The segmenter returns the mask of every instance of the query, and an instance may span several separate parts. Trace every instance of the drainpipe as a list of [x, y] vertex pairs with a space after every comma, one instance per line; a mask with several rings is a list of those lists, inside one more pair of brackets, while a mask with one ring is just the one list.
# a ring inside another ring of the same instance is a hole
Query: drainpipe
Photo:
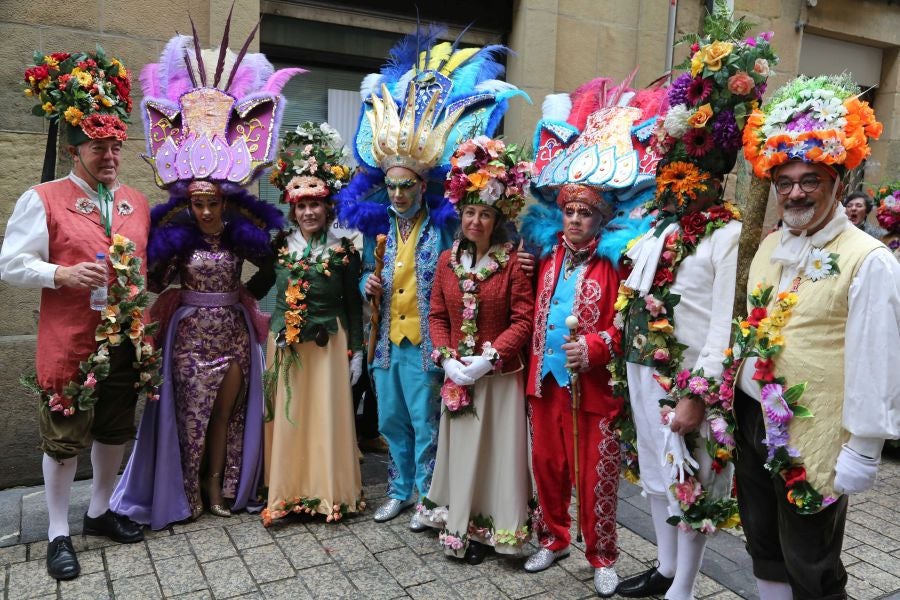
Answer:
[[667, 29], [665, 67], [665, 72], [668, 73], [668, 79], [671, 83], [674, 55], [674, 46], [676, 25], [677, 5], [677, 0], [669, 0], [669, 9]]

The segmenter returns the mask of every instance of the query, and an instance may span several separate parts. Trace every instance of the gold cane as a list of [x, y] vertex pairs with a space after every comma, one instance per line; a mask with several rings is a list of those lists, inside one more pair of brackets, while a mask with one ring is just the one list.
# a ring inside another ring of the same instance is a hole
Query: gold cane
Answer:
[[[373, 363], [380, 319], [380, 308], [381, 300], [380, 296], [373, 296], [371, 300], [372, 313], [371, 311], [369, 337], [367, 349], [367, 362], [370, 366]], [[383, 270], [385, 247], [387, 236], [379, 233], [376, 237], [376, 245], [374, 251], [375, 264], [374, 275], [380, 278]]]
[[[580, 524], [580, 484], [579, 453], [577, 413], [580, 401], [580, 389], [577, 370], [572, 369], [570, 372], [570, 382], [572, 414], [573, 438], [573, 449], [575, 480], [575, 499], [576, 521], [576, 542], [582, 542], [582, 536]], [[569, 315], [565, 320], [565, 324], [569, 331], [570, 342], [577, 341], [578, 318], [573, 315]]]

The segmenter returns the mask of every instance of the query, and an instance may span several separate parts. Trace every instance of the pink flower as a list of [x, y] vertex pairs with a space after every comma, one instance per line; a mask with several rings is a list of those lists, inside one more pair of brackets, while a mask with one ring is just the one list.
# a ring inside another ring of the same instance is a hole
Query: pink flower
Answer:
[[701, 483], [693, 477], [689, 477], [684, 483], [674, 483], [676, 497], [680, 503], [688, 505], [692, 504], [698, 499], [702, 492]]
[[668, 350], [664, 348], [658, 348], [654, 351], [653, 360], [661, 362], [668, 361], [670, 357], [670, 354]]
[[754, 80], [745, 71], [740, 71], [728, 79], [728, 90], [732, 93], [739, 96], [749, 95], [755, 86]]
[[744, 42], [747, 46], [754, 47], [756, 46], [756, 42], [755, 38], [749, 37]]
[[709, 387], [707, 379], [699, 376], [695, 376], [690, 379], [688, 383], [688, 387], [693, 394], [701, 395], [707, 392]]
[[735, 440], [733, 436], [728, 430], [728, 425], [723, 416], [717, 416], [712, 419], [709, 422], [710, 429], [714, 439], [721, 444], [730, 447], [734, 447], [735, 443]]
[[760, 37], [766, 41], [771, 41], [772, 37], [773, 37], [774, 33], [773, 31], [765, 31], [767, 32], [763, 32], [758, 36]]
[[87, 376], [85, 380], [83, 385], [91, 389], [94, 389], [97, 383], [96, 377], [92, 371]]
[[672, 263], [675, 257], [675, 253], [670, 250], [665, 250], [661, 256], [663, 263], [668, 265]]
[[679, 388], [683, 389], [687, 387], [691, 374], [690, 369], [683, 369], [676, 377], [676, 384]]
[[646, 307], [651, 316], [655, 318], [662, 314], [666, 314], [665, 304], [661, 301], [651, 294], [644, 297]]
[[715, 533], [716, 527], [710, 519], [706, 518], [701, 521], [700, 532], [706, 534], [710, 534]]
[[475, 290], [476, 286], [475, 282], [468, 278], [462, 281], [462, 287], [463, 291], [470, 292]]
[[463, 309], [462, 316], [464, 320], [470, 320], [474, 318], [475, 317], [475, 313], [473, 308], [469, 307]]
[[757, 58], [754, 63], [753, 68], [754, 72], [764, 77], [768, 77], [770, 72], [770, 68], [767, 59], [763, 58]]
[[781, 385], [773, 382], [762, 387], [761, 394], [761, 398], [764, 411], [769, 420], [780, 425], [785, 424], [792, 419], [793, 413], [783, 396], [783, 389]]
[[454, 412], [464, 407], [469, 405], [471, 401], [468, 390], [465, 386], [460, 386], [448, 378], [441, 387], [440, 393], [442, 401], [449, 411]]

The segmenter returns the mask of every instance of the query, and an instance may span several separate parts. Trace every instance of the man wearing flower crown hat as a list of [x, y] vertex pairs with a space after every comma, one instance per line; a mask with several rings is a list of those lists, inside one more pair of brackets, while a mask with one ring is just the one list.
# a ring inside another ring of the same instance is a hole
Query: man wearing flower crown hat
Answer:
[[[439, 255], [451, 245], [457, 220], [453, 206], [443, 197], [443, 183], [456, 143], [479, 134], [492, 135], [506, 109], [507, 99], [523, 92], [495, 78], [504, 71], [493, 55], [504, 50], [503, 46], [457, 49], [458, 43], [436, 42], [442, 30], [428, 27], [399, 42], [391, 51], [391, 61], [378, 73], [365, 77], [362, 88], [363, 106], [353, 149], [361, 169], [337, 198], [340, 224], [364, 233], [363, 270], [360, 291], [369, 299], [380, 299], [379, 322], [374, 333], [374, 351], [369, 357], [379, 405], [379, 429], [390, 449], [388, 500], [374, 512], [376, 522], [390, 521], [428, 492], [434, 466], [440, 409], [439, 394], [441, 369], [433, 363], [428, 317], [431, 289]], [[414, 512], [409, 525], [413, 531], [425, 531], [427, 527]], [[383, 261], [383, 271], [378, 271], [375, 261]], [[378, 236], [384, 241], [376, 251]]]
[[[90, 446], [93, 475], [90, 504], [84, 519], [84, 534], [105, 536], [122, 543], [141, 542], [144, 534], [135, 523], [109, 510], [109, 501], [124, 452], [124, 444], [135, 437], [134, 415], [137, 398], [149, 392], [140, 382], [158, 382], [152, 348], [142, 343], [143, 263], [149, 227], [149, 210], [145, 196], [118, 181], [120, 155], [128, 127], [123, 123], [131, 109], [129, 74], [118, 60], [107, 58], [99, 46], [96, 53], [56, 53], [41, 57], [37, 65], [26, 70], [27, 95], [39, 98], [45, 115], [53, 122], [64, 121], [74, 168], [66, 177], [34, 186], [19, 198], [7, 226], [6, 235], [0, 254], [0, 277], [13, 286], [42, 288], [36, 362], [36, 382], [41, 398], [39, 418], [46, 500], [49, 514], [47, 570], [54, 579], [77, 578], [80, 568], [69, 535], [68, 512], [78, 453]], [[112, 265], [134, 261], [137, 267], [129, 271], [130, 297], [122, 299], [115, 292], [117, 269], [98, 264], [98, 253], [109, 254], [112, 244], [121, 252]], [[110, 286], [109, 307], [101, 312], [91, 309], [91, 288]], [[132, 303], [136, 314], [118, 310], [123, 302]]]
[[900, 437], [900, 277], [900, 267], [885, 246], [850, 224], [840, 204], [843, 174], [859, 165], [870, 153], [868, 139], [880, 136], [881, 128], [868, 104], [858, 99], [859, 90], [847, 76], [798, 77], [780, 89], [763, 109], [753, 111], [744, 134], [744, 153], [758, 177], [771, 179], [776, 196], [776, 210], [784, 225], [764, 239], [752, 261], [748, 283], [748, 316], [738, 322], [733, 360], [735, 373], [734, 410], [737, 423], [736, 476], [741, 517], [762, 598], [846, 598], [847, 575], [840, 557], [849, 494], [864, 492], [874, 487], [883, 441]]
[[[613, 596], [619, 580], [614, 567], [618, 557], [615, 516], [621, 452], [615, 429], [624, 407], [622, 399], [612, 393], [608, 364], [619, 341], [615, 323], [614, 296], [622, 276], [618, 264], [626, 243], [647, 228], [641, 207], [653, 195], [653, 175], [658, 156], [647, 144], [665, 93], [660, 89], [631, 91], [626, 83], [616, 86], [608, 79], [599, 77], [570, 94], [549, 96], [544, 103], [544, 117], [537, 127], [535, 153], [537, 174], [533, 188], [542, 201], [532, 206], [523, 220], [523, 237], [538, 248], [541, 259], [538, 270], [532, 350], [526, 389], [532, 438], [531, 452], [538, 506], [532, 522], [541, 547], [523, 566], [530, 573], [544, 570], [570, 553], [569, 506], [573, 482], [576, 489], [578, 522], [584, 535], [586, 560], [594, 567], [594, 588], [603, 597]], [[573, 332], [570, 315], [578, 319]]]
[[[636, 435], [640, 483], [649, 502], [657, 547], [657, 565], [622, 582], [616, 593], [627, 598], [662, 595], [671, 600], [690, 600], [709, 534], [738, 524], [737, 505], [732, 493], [734, 443], [729, 429], [730, 411], [713, 402], [722, 371], [722, 356], [729, 343], [741, 222], [735, 209], [723, 201], [725, 177], [735, 164], [746, 114], [756, 105], [764, 92], [769, 65], [777, 62], [766, 33], [744, 39], [749, 25], [732, 21], [729, 9], [720, 6], [706, 18], [704, 36], [692, 46], [691, 72], [679, 75], [668, 89], [668, 114], [659, 122], [654, 142], [663, 156], [657, 169], [655, 206], [659, 211], [655, 224], [625, 254], [633, 269], [620, 289], [616, 307], [623, 330], [622, 354], [617, 361], [617, 382], [626, 383]], [[745, 70], [747, 65], [759, 65], [758, 70]]]

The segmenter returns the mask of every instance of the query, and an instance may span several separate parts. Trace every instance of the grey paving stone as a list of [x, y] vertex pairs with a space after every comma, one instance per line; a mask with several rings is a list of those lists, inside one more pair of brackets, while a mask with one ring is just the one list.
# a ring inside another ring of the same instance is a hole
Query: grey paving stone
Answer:
[[[580, 580], [559, 566], [555, 566], [538, 573], [527, 573], [521, 570], [516, 573], [509, 573], [504, 576], [510, 580], [514, 578], [520, 578], [544, 589], [552, 598], [569, 600], [583, 597], [594, 592], [593, 587], [593, 568], [590, 569], [590, 577], [588, 583]], [[531, 591], [532, 587], [524, 588], [514, 587], [509, 584], [498, 583], [497, 585], [510, 596], [519, 597], [523, 594]]]
[[355, 535], [347, 535], [325, 540], [321, 542], [323, 548], [338, 564], [343, 571], [347, 572], [363, 568], [374, 566], [377, 562], [363, 543]]
[[324, 517], [320, 517], [316, 516], [305, 522], [304, 524], [308, 532], [314, 534], [318, 540], [326, 540], [349, 534], [350, 530], [343, 522], [331, 523], [326, 522]]
[[708, 599], [713, 600], [741, 600], [742, 598], [746, 598], [746, 596], [742, 596], [726, 590], [712, 595], [707, 597]]
[[332, 563], [332, 559], [324, 550], [317, 539], [312, 535], [308, 533], [302, 533], [277, 539], [277, 543], [294, 567], [299, 570], [306, 569], [310, 567]]
[[229, 598], [256, 591], [256, 584], [239, 556], [201, 564], [203, 570], [212, 592], [215, 598]]
[[73, 580], [60, 582], [59, 592], [61, 600], [102, 600], [110, 598], [107, 583], [106, 574], [101, 572], [86, 574], [83, 573], [77, 578]]
[[438, 535], [438, 531], [434, 529], [429, 529], [423, 532], [417, 533], [411, 531], [408, 526], [412, 512], [407, 512], [388, 523], [390, 528], [401, 540], [404, 544], [416, 553], [421, 556], [433, 553], [442, 550], [437, 540]]
[[174, 596], [205, 589], [207, 585], [197, 561], [195, 557], [189, 555], [175, 557], [156, 562], [156, 571], [162, 591], [165, 596]]
[[114, 594], [117, 599], [124, 600], [156, 600], [162, 598], [162, 593], [155, 574], [151, 574], [117, 580], [112, 582]]
[[27, 545], [19, 544], [19, 545], [4, 547], [0, 547], [0, 567], [11, 564], [25, 562], [27, 558]]
[[329, 564], [300, 571], [298, 575], [310, 592], [313, 598], [344, 599], [350, 599], [365, 598], [365, 594], [359, 592], [335, 564]]
[[419, 600], [440, 600], [461, 598], [461, 596], [455, 592], [453, 587], [444, 582], [438, 580], [421, 584], [406, 588], [406, 592], [413, 598]]
[[313, 600], [305, 586], [302, 579], [298, 577], [295, 577], [290, 579], [282, 580], [260, 585], [260, 588], [266, 600]]
[[15, 488], [17, 489], [0, 490], [0, 548], [16, 545], [20, 543], [22, 508], [21, 498], [26, 492], [27, 488]]
[[10, 565], [8, 569], [7, 597], [11, 599], [32, 598], [56, 593], [57, 582], [46, 573], [46, 562], [42, 559]]
[[220, 528], [223, 524], [223, 518], [206, 513], [196, 520], [174, 525], [171, 527], [173, 534], [182, 533], [186, 533], [205, 530], [212, 528]]
[[510, 598], [504, 594], [488, 580], [483, 578], [479, 578], [455, 583], [453, 587], [456, 593], [463, 598], [470, 600], [500, 600]]
[[377, 564], [376, 566], [347, 573], [348, 578], [367, 600], [389, 600], [395, 598], [408, 596], [404, 590], [383, 566]]
[[213, 598], [211, 592], [207, 589], [191, 592], [173, 597], [173, 600], [212, 600]]
[[[855, 520], [859, 517], [854, 516], [848, 518], [845, 529], [845, 535], [848, 535], [861, 542], [870, 546], [876, 547], [886, 552], [891, 552], [900, 548], [900, 539], [895, 539], [882, 534], [860, 524]], [[885, 523], [870, 523], [873, 527], [877, 527], [880, 530], [889, 528], [889, 524]]]
[[273, 543], [273, 538], [262, 524], [261, 520], [255, 515], [253, 520], [226, 527], [225, 530], [231, 538], [236, 548], [241, 549], [269, 544]]
[[236, 556], [237, 552], [231, 541], [222, 528], [212, 528], [203, 530], [188, 532], [187, 537], [194, 552], [198, 560], [202, 563], [229, 557]]
[[403, 541], [393, 532], [391, 528], [383, 524], [377, 523], [370, 519], [365, 519], [348, 525], [349, 530], [358, 538], [363, 542], [370, 552], [375, 553], [390, 549], [398, 548], [404, 545]]
[[883, 592], [892, 592], [900, 589], [900, 577], [893, 575], [865, 562], [860, 562], [847, 567], [847, 572], [879, 589]]
[[289, 578], [295, 578], [295, 570], [285, 556], [280, 547], [273, 543], [268, 545], [249, 548], [241, 551], [241, 556], [257, 583], [264, 583]]
[[696, 596], [706, 596], [723, 591], [726, 591], [724, 587], [701, 572], [695, 580], [694, 592]]
[[151, 556], [154, 561], [158, 561], [178, 556], [187, 555], [191, 553], [191, 549], [186, 534], [177, 534], [161, 538], [149, 540], [146, 543]]
[[105, 548], [104, 553], [111, 581], [126, 577], [132, 577], [149, 573], [153, 570], [145, 544], [142, 542], [137, 544], [117, 545]]
[[82, 574], [92, 573], [105, 571], [105, 567], [102, 554], [102, 550], [99, 549], [77, 552], [77, 557], [80, 565]]
[[[449, 583], [455, 583], [468, 580], [479, 577], [480, 573], [477, 569], [460, 559], [447, 556], [442, 552], [430, 554], [425, 560], [430, 570], [434, 572], [440, 579]], [[494, 557], [488, 557], [487, 561]]]
[[377, 559], [398, 583], [405, 588], [432, 581], [436, 578], [435, 573], [428, 568], [420, 557], [407, 547], [398, 549], [388, 550], [375, 555]]
[[[512, 598], [522, 598], [539, 594], [546, 594], [549, 590], [542, 584], [538, 574], [527, 574], [508, 561], [495, 560], [484, 563], [478, 567], [488, 579], [505, 594]], [[554, 565], [543, 572], [543, 577], [548, 577], [548, 571], [554, 570], [561, 572], [563, 576], [568, 574], [558, 565]], [[578, 582], [573, 576], [572, 580]]]
[[871, 584], [858, 578], [852, 574], [849, 574], [846, 589], [849, 596], [855, 600], [870, 600], [883, 597], [884, 592]]
[[859, 545], [847, 551], [847, 553], [860, 559], [863, 561], [891, 574], [900, 575], [900, 559], [868, 545]]

